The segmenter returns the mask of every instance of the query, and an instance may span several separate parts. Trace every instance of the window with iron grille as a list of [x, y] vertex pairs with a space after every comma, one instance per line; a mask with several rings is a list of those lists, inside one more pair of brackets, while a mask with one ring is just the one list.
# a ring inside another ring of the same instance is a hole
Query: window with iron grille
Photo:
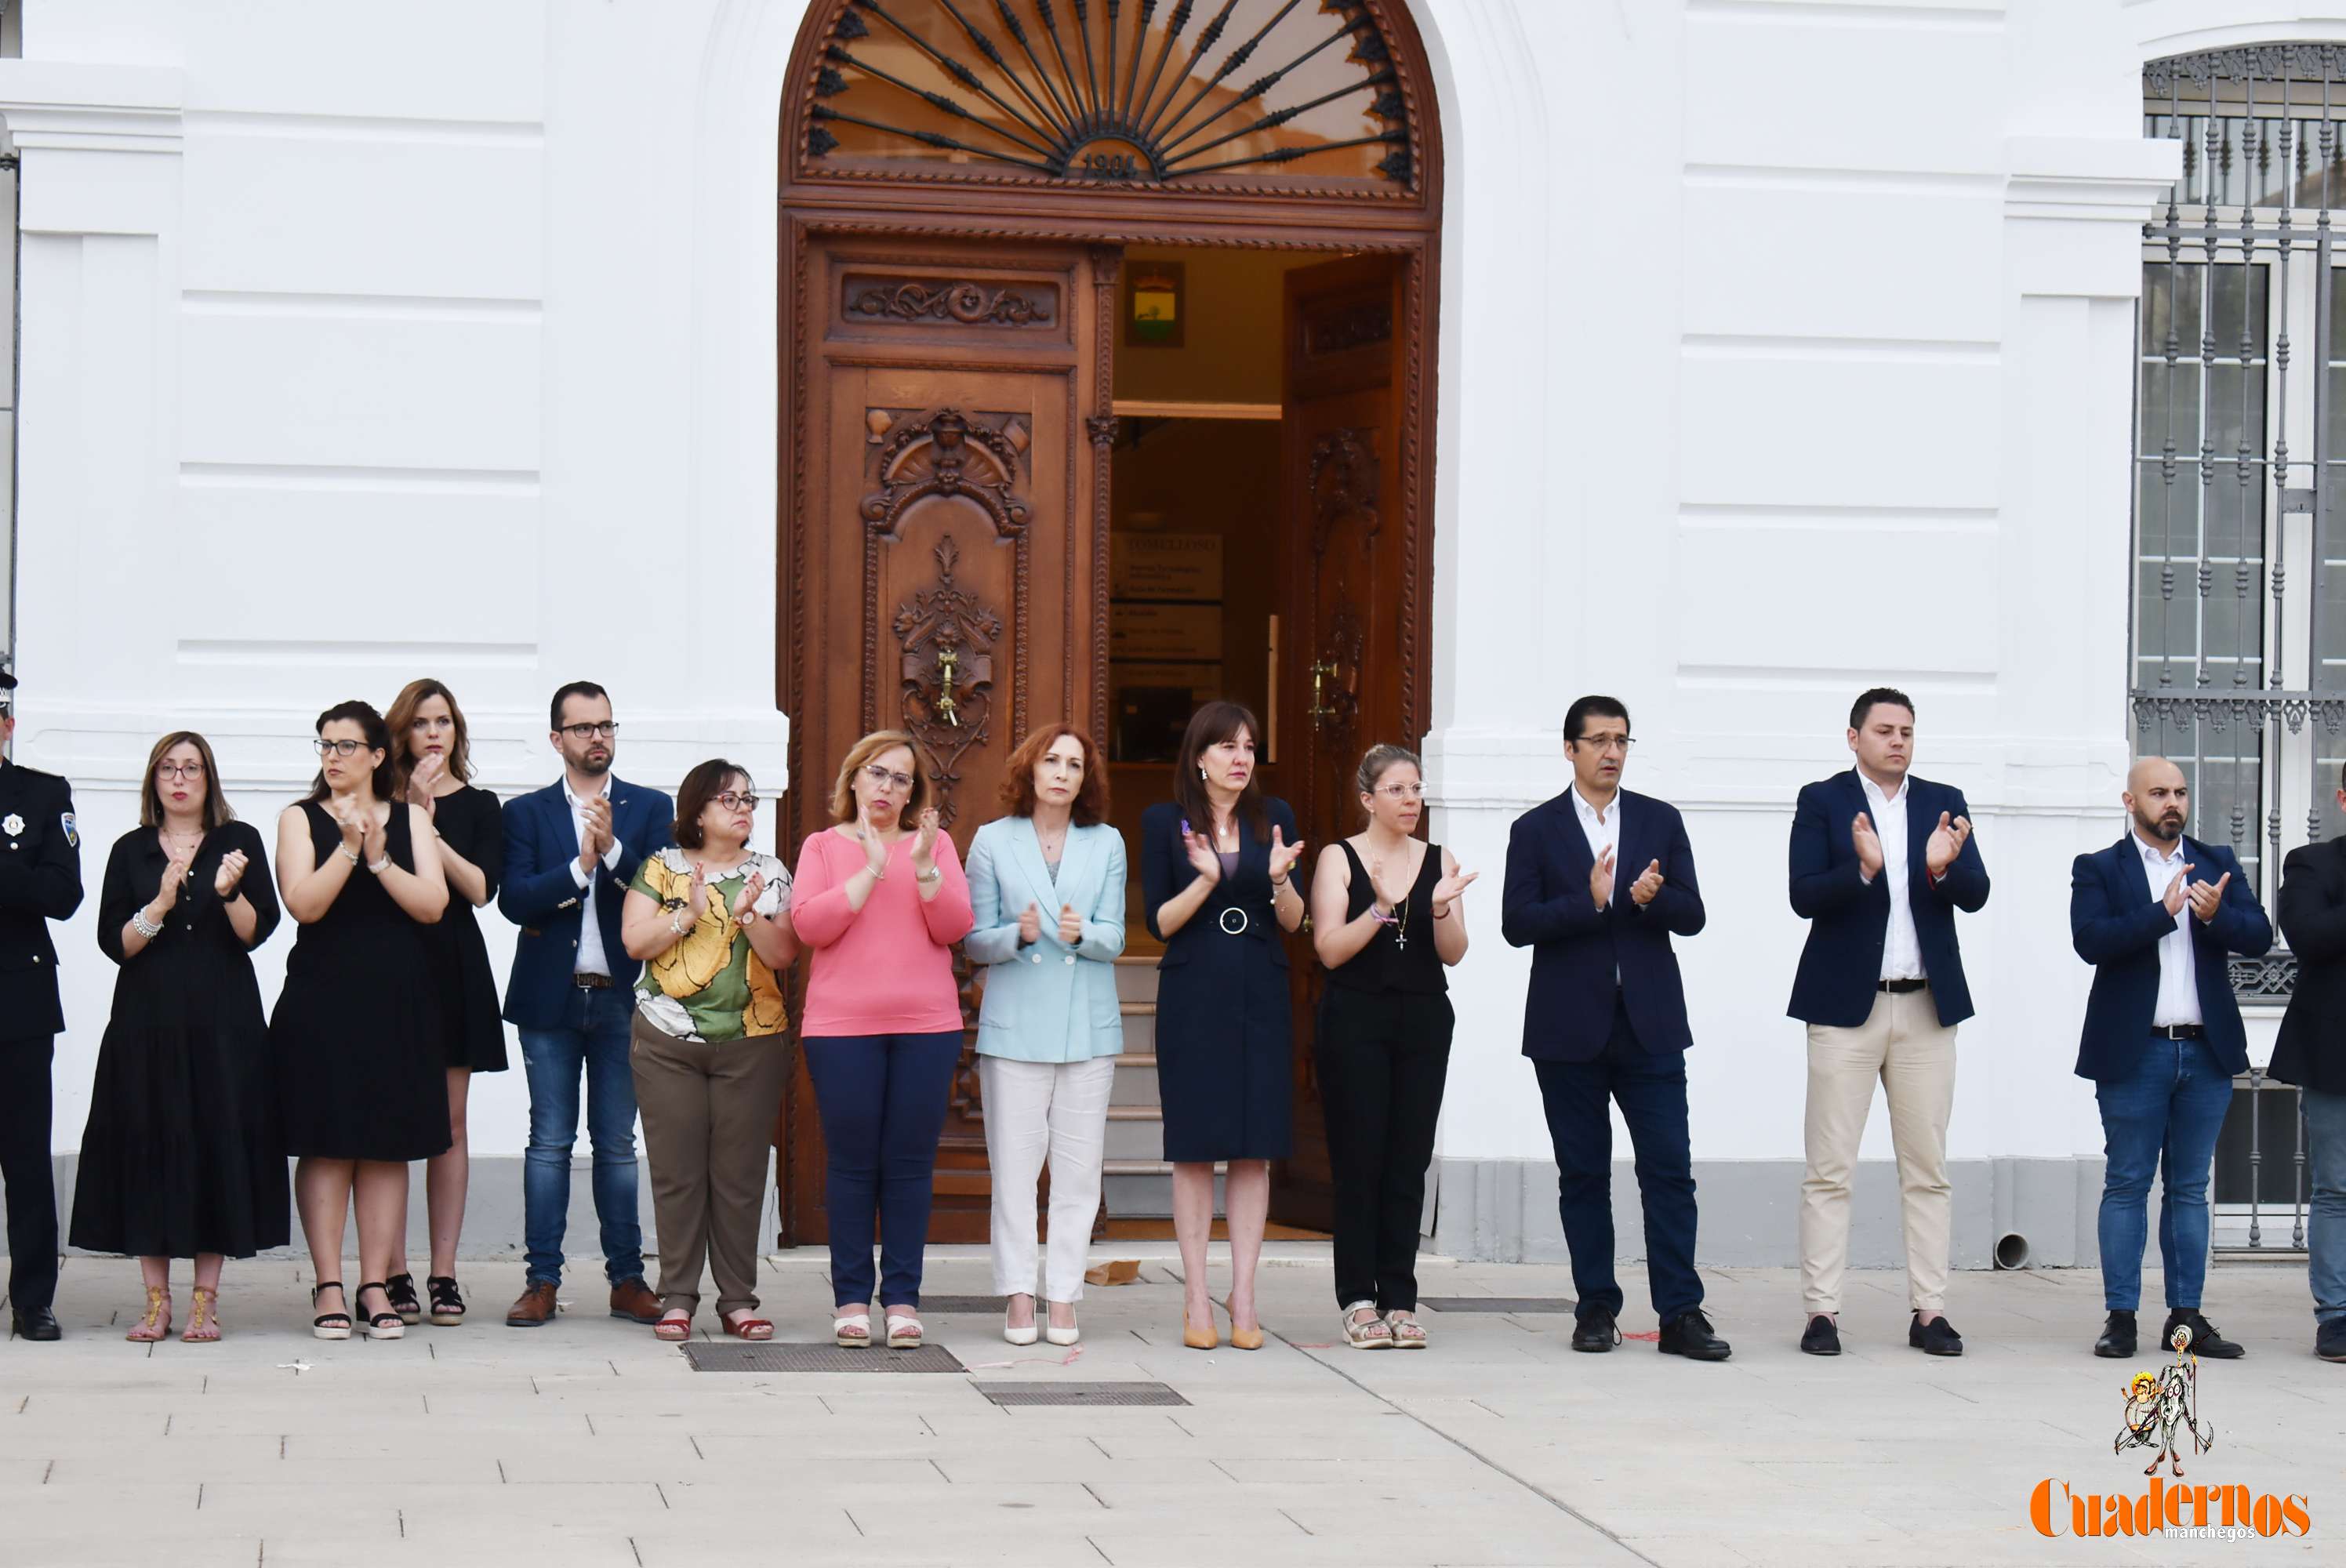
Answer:
[[[2137, 349], [2131, 695], [2137, 750], [2175, 759], [2191, 785], [2194, 836], [2232, 848], [2270, 910], [2286, 850], [2345, 829], [2332, 799], [2346, 743], [2346, 553], [2336, 521], [2346, 504], [2346, 266], [2335, 226], [2346, 213], [2346, 47], [2302, 43], [2211, 51], [2153, 62], [2144, 69], [2146, 136], [2181, 142], [2183, 175], [2147, 222]], [[2285, 997], [2293, 963], [2279, 954], [2232, 965], [2242, 996]]]

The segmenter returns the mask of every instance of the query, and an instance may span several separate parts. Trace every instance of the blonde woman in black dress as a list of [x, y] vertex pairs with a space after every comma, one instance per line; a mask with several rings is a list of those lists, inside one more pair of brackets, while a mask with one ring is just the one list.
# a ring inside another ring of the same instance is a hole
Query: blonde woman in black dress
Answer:
[[163, 1339], [174, 1326], [168, 1272], [174, 1257], [193, 1258], [193, 1294], [181, 1340], [198, 1344], [220, 1339], [217, 1298], [224, 1257], [248, 1257], [289, 1240], [287, 1182], [269, 1067], [267, 1026], [249, 953], [270, 937], [280, 916], [260, 835], [229, 809], [207, 741], [193, 731], [168, 734], [153, 748], [141, 793], [140, 824], [114, 844], [99, 898], [97, 943], [119, 967], [110, 1019], [100, 1045], [74, 1199], [70, 1244], [88, 1251], [138, 1256], [145, 1291], [145, 1308], [125, 1337], [137, 1343]]
[[301, 926], [271, 1022], [271, 1046], [281, 1090], [287, 1152], [301, 1157], [295, 1177], [297, 1203], [316, 1271], [313, 1331], [321, 1339], [348, 1339], [353, 1322], [342, 1279], [341, 1248], [350, 1196], [355, 1192], [362, 1272], [355, 1305], [368, 1338], [396, 1339], [404, 1331], [384, 1284], [396, 1258], [409, 1162], [442, 1155], [450, 1145], [441, 1014], [423, 929], [442, 919], [449, 898], [426, 811], [396, 800], [389, 731], [382, 716], [363, 702], [351, 700], [320, 715], [316, 744], [322, 767], [310, 796], [281, 814], [276, 858], [284, 907]]
[[[451, 1145], [425, 1166], [430, 1262], [426, 1283], [431, 1323], [444, 1327], [462, 1324], [465, 1308], [454, 1271], [470, 1183], [467, 1113], [471, 1075], [507, 1070], [508, 1062], [498, 987], [474, 911], [497, 895], [503, 860], [502, 810], [495, 794], [472, 783], [468, 726], [452, 691], [437, 679], [413, 680], [398, 694], [386, 716], [402, 799], [422, 809], [430, 820], [449, 895], [445, 914], [425, 935], [434, 963], [434, 992], [442, 1017]], [[387, 1282], [394, 1309], [410, 1326], [421, 1320], [424, 1309], [403, 1263]], [[409, 1229], [403, 1201], [395, 1234], [403, 1247]]]

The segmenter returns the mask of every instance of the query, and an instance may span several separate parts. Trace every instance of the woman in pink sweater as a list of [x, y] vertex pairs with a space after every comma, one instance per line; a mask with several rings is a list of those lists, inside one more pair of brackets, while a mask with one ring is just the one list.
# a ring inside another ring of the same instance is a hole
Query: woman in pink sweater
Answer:
[[939, 831], [933, 768], [912, 734], [890, 729], [862, 738], [842, 760], [830, 803], [834, 824], [808, 836], [793, 879], [792, 920], [811, 957], [801, 1037], [826, 1147], [826, 1192], [838, 1345], [871, 1346], [870, 1304], [875, 1280], [872, 1242], [876, 1210], [881, 1236], [880, 1294], [890, 1348], [916, 1348], [923, 1342], [918, 1304], [935, 1157], [964, 1034], [951, 949], [974, 925], [969, 890], [952, 840]]

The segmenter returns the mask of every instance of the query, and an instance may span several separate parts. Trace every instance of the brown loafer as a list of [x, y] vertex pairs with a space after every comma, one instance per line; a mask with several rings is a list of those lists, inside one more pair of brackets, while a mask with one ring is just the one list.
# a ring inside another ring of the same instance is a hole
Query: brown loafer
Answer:
[[658, 1324], [663, 1314], [663, 1308], [659, 1299], [649, 1288], [642, 1278], [638, 1277], [613, 1286], [608, 1305], [612, 1317], [648, 1325]]
[[550, 1281], [531, 1281], [508, 1310], [505, 1320], [508, 1326], [525, 1328], [541, 1327], [552, 1321], [557, 1314], [556, 1285]]

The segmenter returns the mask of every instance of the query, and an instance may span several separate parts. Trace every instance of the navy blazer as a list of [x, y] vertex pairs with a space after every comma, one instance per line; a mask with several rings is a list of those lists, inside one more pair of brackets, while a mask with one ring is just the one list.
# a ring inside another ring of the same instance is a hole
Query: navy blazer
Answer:
[[[1649, 1052], [1681, 1052], [1691, 1044], [1682, 981], [1669, 937], [1697, 935], [1707, 919], [1681, 814], [1661, 799], [1620, 790], [1612, 808], [1621, 815], [1613, 901], [1602, 910], [1594, 903], [1588, 885], [1596, 857], [1569, 790], [1518, 817], [1511, 830], [1502, 899], [1502, 934], [1510, 945], [1535, 950], [1525, 1015], [1523, 1054], [1536, 1059], [1586, 1062], [1602, 1053], [1612, 1031], [1616, 983], [1639, 1044]], [[1640, 907], [1629, 889], [1649, 862], [1658, 860], [1665, 881], [1652, 902]]]
[[519, 1028], [568, 1027], [565, 1005], [571, 997], [585, 905], [590, 893], [615, 988], [635, 984], [641, 964], [627, 955], [620, 936], [624, 893], [644, 858], [671, 844], [675, 806], [669, 797], [656, 789], [627, 784], [613, 775], [609, 782], [613, 830], [620, 847], [616, 868], [597, 863], [587, 892], [579, 889], [571, 871], [579, 852], [577, 833], [562, 780], [512, 800], [503, 810], [504, 876], [497, 903], [505, 917], [520, 927], [503, 1016]]
[[[1877, 875], [1870, 885], [1864, 881], [1851, 835], [1854, 819], [1872, 809], [1855, 768], [1800, 789], [1790, 840], [1790, 901], [1794, 913], [1811, 922], [1788, 1007], [1788, 1015], [1813, 1024], [1853, 1028], [1865, 1023], [1875, 1003], [1891, 911], [1888, 876]], [[1941, 1026], [1953, 1027], [1974, 1014], [1963, 964], [1953, 911], [1977, 912], [1987, 901], [1991, 886], [1974, 834], [1967, 840], [1944, 878], [1934, 884], [1927, 870], [1927, 845], [1942, 813], [1968, 820], [1971, 812], [1960, 789], [1911, 776], [1906, 780], [1908, 897], [1925, 974]]]
[[[2155, 897], [2134, 831], [2107, 849], [2076, 857], [2072, 871], [2071, 922], [2074, 950], [2095, 969], [2075, 1072], [2080, 1076], [2102, 1082], [2123, 1077], [2140, 1058], [2153, 1024], [2160, 978], [2158, 942], [2174, 929], [2174, 918]], [[2227, 954], [2262, 955], [2272, 944], [2272, 927], [2232, 851], [2184, 836], [2182, 842], [2193, 883], [2218, 881], [2228, 871], [2232, 879], [2212, 922], [2188, 918], [2205, 1040], [2224, 1072], [2237, 1074], [2248, 1069], [2245, 1033], [2229, 980]]]

